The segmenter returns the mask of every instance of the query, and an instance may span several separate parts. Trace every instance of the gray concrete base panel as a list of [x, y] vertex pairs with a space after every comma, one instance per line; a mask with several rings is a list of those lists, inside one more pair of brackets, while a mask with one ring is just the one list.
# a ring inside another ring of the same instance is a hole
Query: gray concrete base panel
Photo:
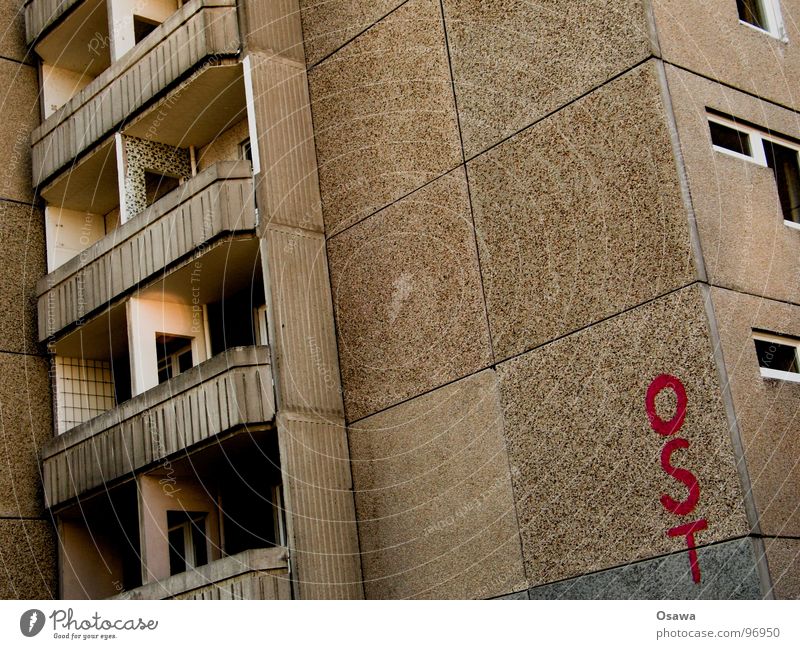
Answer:
[[633, 599], [676, 599], [680, 600], [699, 599], [761, 599], [762, 595], [756, 568], [756, 556], [752, 541], [748, 538], [726, 542], [698, 549], [698, 561], [701, 572], [701, 582], [696, 584], [692, 579], [688, 551], [665, 556], [529, 589], [529, 598], [534, 600]]

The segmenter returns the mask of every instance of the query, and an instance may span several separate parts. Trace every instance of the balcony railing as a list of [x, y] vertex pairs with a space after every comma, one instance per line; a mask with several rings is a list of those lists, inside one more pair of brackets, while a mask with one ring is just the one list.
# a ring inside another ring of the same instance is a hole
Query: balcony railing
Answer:
[[51, 508], [81, 494], [142, 470], [173, 454], [238, 427], [268, 423], [274, 418], [275, 408], [268, 346], [234, 348], [216, 356], [47, 442], [42, 449], [43, 475], [46, 506]]
[[288, 554], [284, 547], [249, 550], [173, 576], [155, 583], [150, 583], [111, 598], [129, 600], [183, 599], [196, 600], [222, 600], [241, 599], [266, 600], [291, 599], [291, 590], [288, 571]]
[[26, 39], [29, 44], [37, 38], [71, 8], [83, 0], [32, 0], [25, 8]]
[[84, 251], [40, 280], [38, 284], [38, 315], [40, 340], [44, 340], [152, 277], [202, 244], [228, 233], [254, 232], [256, 226], [252, 174], [249, 161], [217, 163], [188, 181]]
[[32, 161], [34, 185], [42, 184], [56, 172], [117, 127], [204, 59], [237, 55], [241, 43], [238, 26], [235, 0], [192, 0], [171, 16], [143, 40], [101, 74], [32, 132]]

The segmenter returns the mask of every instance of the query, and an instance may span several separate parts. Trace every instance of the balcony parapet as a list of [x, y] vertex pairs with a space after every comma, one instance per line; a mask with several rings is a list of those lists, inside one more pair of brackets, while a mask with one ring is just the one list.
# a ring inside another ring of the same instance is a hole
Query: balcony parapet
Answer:
[[55, 173], [120, 125], [198, 64], [207, 59], [236, 55], [241, 47], [235, 0], [192, 0], [180, 9], [43, 122], [31, 135], [33, 180], [35, 186], [41, 185]]
[[230, 161], [213, 165], [171, 192], [66, 263], [44, 277], [37, 283], [39, 339], [43, 341], [144, 282], [203, 244], [212, 241], [221, 235], [255, 231], [256, 225], [251, 167], [248, 161]]
[[58, 22], [62, 16], [66, 14], [71, 8], [84, 0], [32, 0], [25, 8], [26, 41], [29, 45], [43, 34], [43, 32]]
[[84, 493], [140, 471], [170, 456], [216, 436], [243, 426], [267, 424], [274, 419], [275, 408], [269, 350], [266, 346], [233, 348], [208, 360], [92, 419], [46, 442], [42, 449], [43, 477], [46, 507], [52, 508]]
[[111, 598], [121, 600], [149, 600], [168, 599], [213, 600], [246, 599], [261, 600], [292, 599], [288, 569], [288, 551], [281, 547], [248, 550], [164, 579], [125, 592]]

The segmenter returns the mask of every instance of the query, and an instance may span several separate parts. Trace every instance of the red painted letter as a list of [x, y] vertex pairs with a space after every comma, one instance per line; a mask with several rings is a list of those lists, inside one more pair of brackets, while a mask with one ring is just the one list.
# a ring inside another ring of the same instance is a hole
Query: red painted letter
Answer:
[[660, 501], [667, 511], [682, 516], [691, 512], [696, 506], [700, 496], [700, 488], [696, 477], [689, 470], [673, 467], [670, 462], [673, 451], [680, 448], [685, 449], [689, 448], [691, 442], [682, 438], [675, 438], [667, 442], [664, 446], [661, 453], [661, 466], [665, 472], [686, 486], [689, 491], [688, 497], [680, 503], [665, 493], [661, 496]]
[[[671, 375], [663, 374], [658, 376], [651, 382], [646, 394], [646, 410], [652, 429], [663, 436], [672, 435], [680, 429], [686, 416], [687, 400], [685, 388], [679, 379]], [[658, 394], [665, 388], [670, 388], [676, 393], [677, 403], [675, 415], [668, 422], [661, 419], [656, 412], [655, 401]]]
[[704, 519], [700, 519], [693, 522], [672, 528], [667, 532], [670, 537], [674, 537], [685, 536], [687, 544], [691, 570], [693, 581], [700, 584], [701, 576], [697, 555], [694, 534], [700, 531], [707, 529], [707, 521]]

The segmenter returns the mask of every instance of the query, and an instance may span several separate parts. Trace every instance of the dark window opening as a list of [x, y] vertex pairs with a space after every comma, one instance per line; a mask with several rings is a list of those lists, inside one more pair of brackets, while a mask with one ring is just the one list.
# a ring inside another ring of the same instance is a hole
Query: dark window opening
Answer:
[[240, 144], [241, 154], [243, 159], [252, 162], [252, 152], [250, 139], [249, 138]]
[[710, 121], [709, 126], [711, 135], [712, 143], [717, 146], [746, 156], [752, 156], [749, 136], [747, 134], [725, 125]]
[[223, 518], [225, 553], [231, 555], [251, 549], [270, 547], [284, 544], [284, 509], [281, 490], [281, 475], [278, 457], [277, 436], [272, 435], [261, 443], [258, 449], [251, 448], [235, 456], [219, 471], [220, 483], [221, 514]]
[[167, 517], [169, 550], [170, 574], [173, 575], [193, 569], [208, 563], [208, 555], [206, 525], [207, 514], [202, 512], [167, 511]]
[[133, 18], [135, 43], [139, 43], [160, 25], [161, 23], [141, 16], [135, 15], [134, 14]]
[[254, 309], [264, 303], [263, 288], [260, 283], [255, 283], [252, 287], [225, 298], [219, 302], [208, 304], [208, 315], [209, 335], [211, 343], [211, 354], [215, 355], [233, 347], [255, 345], [256, 341]]
[[763, 0], [737, 0], [737, 5], [739, 18], [743, 21], [765, 30], [768, 29], [766, 14], [763, 4]]
[[795, 346], [783, 344], [777, 342], [757, 339], [754, 340], [760, 367], [780, 371], [798, 373], [797, 351]]
[[779, 145], [773, 142], [764, 140], [765, 151], [768, 165], [773, 170], [775, 177], [782, 210], [785, 220], [800, 223], [800, 165], [798, 161], [798, 152], [793, 149]]
[[111, 363], [114, 382], [115, 397], [115, 401], [118, 405], [128, 400], [132, 397], [130, 359], [126, 352], [112, 358]]
[[147, 199], [147, 205], [149, 206], [179, 186], [180, 182], [179, 178], [163, 174], [157, 172], [145, 171], [145, 188]]
[[161, 333], [157, 333], [156, 338], [158, 366], [158, 380], [160, 384], [190, 369], [193, 365], [191, 338]]

